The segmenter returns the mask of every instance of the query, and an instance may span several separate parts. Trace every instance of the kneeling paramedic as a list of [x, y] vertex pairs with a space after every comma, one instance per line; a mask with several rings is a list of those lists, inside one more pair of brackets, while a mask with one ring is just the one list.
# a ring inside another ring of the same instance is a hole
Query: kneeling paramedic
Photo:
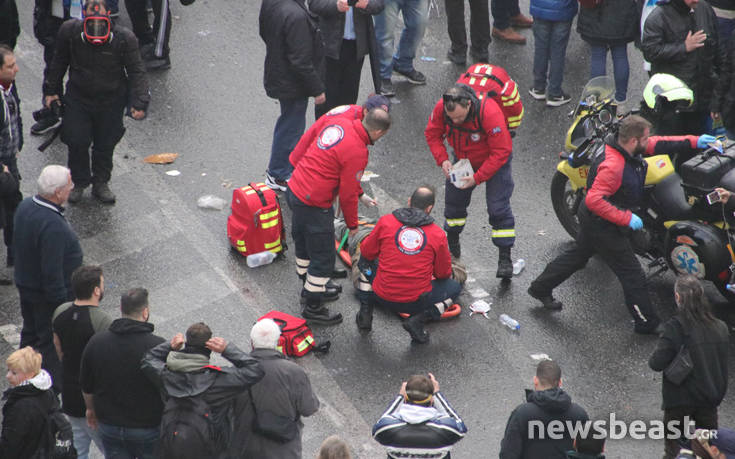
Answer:
[[[510, 202], [514, 186], [511, 169], [512, 143], [505, 116], [495, 101], [489, 97], [479, 100], [472, 88], [463, 84], [456, 84], [447, 90], [435, 106], [425, 130], [425, 136], [432, 154], [447, 178], [445, 190], [445, 229], [447, 233], [450, 251], [454, 257], [459, 258], [461, 254], [459, 237], [466, 223], [467, 211], [473, 191], [477, 185], [486, 182], [485, 192], [493, 243], [499, 250], [497, 277], [507, 279], [512, 277], [511, 249], [515, 240], [515, 224]], [[453, 148], [455, 160], [467, 158], [475, 174], [462, 178], [464, 184], [459, 189], [449, 181], [451, 165], [444, 140]]]
[[631, 232], [643, 229], [643, 222], [637, 213], [642, 211], [647, 162], [642, 158], [643, 154], [687, 154], [699, 147], [705, 149], [707, 143], [715, 139], [711, 136], [649, 137], [651, 124], [640, 116], [630, 115], [621, 122], [617, 137], [608, 140], [603, 154], [596, 157], [591, 166], [587, 180], [587, 194], [579, 209], [580, 232], [575, 243], [547, 265], [544, 271], [531, 283], [527, 293], [541, 301], [547, 309], [557, 310], [562, 308], [562, 303], [553, 298], [551, 291], [578, 270], [584, 267], [593, 255], [598, 254], [613, 271], [623, 287], [626, 305], [635, 323], [635, 332], [642, 334], [655, 334], [660, 321], [651, 303], [646, 286], [646, 277], [633, 250], [630, 239]]
[[[415, 190], [408, 202], [409, 207], [399, 209], [380, 218], [371, 233], [360, 243], [361, 257], [358, 263], [363, 277], [358, 292], [366, 290], [361, 287], [372, 279], [373, 300], [378, 304], [397, 313], [407, 313], [411, 316], [402, 324], [415, 342], [426, 343], [430, 337], [423, 327], [425, 321], [438, 320], [443, 312], [451, 305], [461, 292], [461, 285], [452, 278], [452, 264], [445, 233], [433, 220], [430, 214], [435, 202], [435, 193], [431, 187], [423, 186]], [[361, 297], [361, 306], [357, 316], [358, 328], [370, 330], [372, 319], [372, 302]]]
[[368, 160], [368, 145], [372, 144], [383, 136], [390, 128], [390, 115], [384, 110], [377, 108], [368, 112], [362, 120], [337, 117], [322, 129], [308, 148], [293, 152], [289, 159], [295, 168], [289, 183], [287, 201], [293, 213], [292, 234], [294, 241], [298, 276], [304, 283], [301, 295], [303, 308], [302, 315], [308, 322], [327, 325], [336, 324], [342, 321], [342, 314], [330, 312], [322, 303], [337, 299], [341, 289], [328, 278], [333, 272], [336, 254], [334, 248], [334, 211], [332, 206], [337, 196], [350, 234], [357, 232], [358, 199], [361, 193], [360, 181]]

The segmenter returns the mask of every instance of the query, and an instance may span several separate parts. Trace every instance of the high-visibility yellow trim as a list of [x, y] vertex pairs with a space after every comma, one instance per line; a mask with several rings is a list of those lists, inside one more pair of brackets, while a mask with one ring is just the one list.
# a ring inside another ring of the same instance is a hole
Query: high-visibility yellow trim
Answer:
[[237, 240], [236, 243], [239, 246], [245, 246], [245, 241], [241, 240]]
[[268, 213], [262, 214], [260, 214], [260, 219], [263, 220], [268, 220], [278, 215], [278, 209]]
[[314, 341], [314, 340], [311, 336], [307, 335], [304, 340], [297, 344], [297, 350], [298, 352], [302, 352], [308, 348]]
[[515, 230], [513, 229], [505, 229], [503, 230], [493, 230], [492, 233], [492, 237], [495, 238], [511, 237], [515, 237]]
[[469, 84], [472, 85], [474, 84], [476, 80], [475, 77], [471, 77], [469, 81]]
[[451, 227], [458, 226], [464, 226], [466, 222], [466, 218], [460, 218], [458, 219], [446, 219], [446, 221], [447, 225]]
[[519, 102], [521, 96], [517, 95], [516, 96], [514, 99], [505, 101], [503, 103], [504, 106], [511, 106]]
[[242, 246], [243, 247], [237, 247], [237, 250], [240, 252], [247, 252], [246, 247]]
[[265, 249], [269, 249], [273, 248], [277, 246], [280, 246], [281, 242], [280, 236], [276, 241], [269, 243], [265, 243], [264, 245]]
[[279, 220], [278, 219], [274, 219], [272, 220], [267, 222], [263, 222], [261, 223], [261, 227], [264, 229], [270, 228], [277, 225], [279, 222]]
[[283, 350], [282, 346], [278, 345], [277, 344], [276, 350], [281, 353], [283, 354]]
[[516, 86], [511, 94], [506, 96], [501, 95], [501, 99], [507, 100], [508, 99], [516, 99], [518, 95], [518, 90], [517, 86]]

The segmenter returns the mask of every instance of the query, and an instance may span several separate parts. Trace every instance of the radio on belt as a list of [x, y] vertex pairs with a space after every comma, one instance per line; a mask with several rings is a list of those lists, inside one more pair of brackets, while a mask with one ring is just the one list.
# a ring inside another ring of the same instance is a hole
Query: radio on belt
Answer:
[[456, 162], [451, 168], [449, 174], [449, 178], [451, 183], [457, 188], [461, 188], [463, 184], [462, 178], [472, 176], [474, 172], [471, 165], [469, 160], [465, 158]]

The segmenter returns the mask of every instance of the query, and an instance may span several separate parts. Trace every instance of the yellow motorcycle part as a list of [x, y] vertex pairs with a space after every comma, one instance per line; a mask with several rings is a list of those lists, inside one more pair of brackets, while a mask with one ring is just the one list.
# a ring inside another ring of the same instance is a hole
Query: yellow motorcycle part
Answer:
[[[565, 148], [567, 152], [572, 152], [576, 150], [577, 146], [572, 143], [573, 133], [580, 121], [589, 113], [589, 109], [583, 109], [578, 114], [568, 130], [566, 135], [565, 144]], [[585, 139], [582, 136], [581, 140]]]
[[654, 185], [662, 181], [662, 180], [675, 172], [673, 164], [669, 156], [667, 155], [657, 155], [653, 156], [647, 157], [645, 159], [648, 164], [648, 168], [645, 180], [645, 185]]
[[585, 187], [589, 170], [589, 166], [585, 165], [574, 169], [566, 160], [561, 160], [557, 166], [557, 170], [569, 178], [572, 189], [575, 190]]

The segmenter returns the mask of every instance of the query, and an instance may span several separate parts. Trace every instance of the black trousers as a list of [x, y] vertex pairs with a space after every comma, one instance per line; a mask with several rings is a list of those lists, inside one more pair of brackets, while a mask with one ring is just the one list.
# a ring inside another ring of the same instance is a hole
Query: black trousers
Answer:
[[[682, 406], [666, 409], [664, 411], [664, 425], [668, 425], [669, 421], [679, 421], [678, 428], [682, 430], [688, 427], [683, 425], [685, 416], [695, 422], [695, 428], [709, 429], [713, 430], [718, 428], [718, 418], [717, 407], [708, 407]], [[664, 459], [672, 459], [676, 457], [680, 450], [680, 444], [677, 439], [665, 439], [665, 450]]]
[[152, 0], [152, 4], [154, 15], [154, 21], [152, 30], [148, 19], [147, 4], [147, 0], [125, 0], [125, 5], [133, 27], [133, 31], [139, 41], [140, 45], [154, 44], [153, 55], [158, 58], [164, 58], [168, 56], [169, 52], [169, 42], [171, 30], [171, 15], [169, 5], [169, 0]]
[[531, 284], [530, 288], [541, 295], [546, 295], [577, 271], [583, 268], [591, 257], [596, 254], [611, 268], [622, 285], [627, 307], [637, 326], [647, 328], [658, 324], [659, 320], [648, 295], [645, 275], [633, 250], [628, 237], [624, 235], [619, 227], [590, 214], [587, 209], [579, 209], [581, 229], [576, 242], [548, 264], [544, 270]]
[[[4, 195], [0, 195], [0, 217], [4, 219], [1, 225], [3, 232], [4, 242], [9, 251], [12, 249], [12, 245], [14, 224], [14, 215], [17, 208], [23, 198], [22, 194], [19, 188], [12, 192]], [[2, 162], [0, 162], [0, 170], [3, 164], [8, 165], [9, 173], [14, 176], [19, 186], [21, 178], [17, 166], [17, 158], [7, 158]]]
[[[86, 187], [91, 183], [105, 183], [110, 181], [113, 164], [112, 156], [114, 148], [125, 132], [123, 125], [124, 100], [105, 106], [90, 107], [70, 97], [65, 97], [64, 101], [65, 107], [62, 134], [62, 140], [68, 147], [69, 152], [68, 161], [68, 166], [71, 172], [72, 179], [76, 187]], [[92, 147], [90, 171], [90, 144]]]
[[31, 346], [42, 355], [42, 367], [51, 374], [54, 388], [60, 391], [62, 384], [62, 368], [53, 344], [52, 315], [58, 304], [51, 304], [46, 301], [42, 293], [19, 288], [21, 311], [23, 322], [21, 334], [20, 348]]
[[325, 89], [326, 102], [316, 107], [316, 118], [320, 117], [328, 111], [337, 106], [343, 105], [356, 104], [358, 96], [360, 80], [364, 61], [364, 56], [357, 57], [356, 40], [347, 40], [343, 39], [340, 49], [340, 55], [338, 60], [326, 57], [326, 76]]
[[[470, 36], [472, 53], [485, 56], [488, 52], [488, 46], [491, 41], [490, 30], [488, 0], [469, 0], [470, 14]], [[467, 51], [467, 42], [464, 13], [464, 6], [465, 0], [445, 0], [445, 8], [447, 16], [447, 23], [448, 33], [451, 43], [451, 50], [453, 54], [465, 55]]]
[[333, 273], [336, 256], [334, 244], [334, 211], [332, 207], [324, 209], [307, 205], [298, 199], [289, 189], [287, 195], [287, 201], [292, 211], [292, 233], [295, 249], [295, 255], [298, 259], [309, 260], [307, 272], [309, 276], [319, 278], [329, 278]]

